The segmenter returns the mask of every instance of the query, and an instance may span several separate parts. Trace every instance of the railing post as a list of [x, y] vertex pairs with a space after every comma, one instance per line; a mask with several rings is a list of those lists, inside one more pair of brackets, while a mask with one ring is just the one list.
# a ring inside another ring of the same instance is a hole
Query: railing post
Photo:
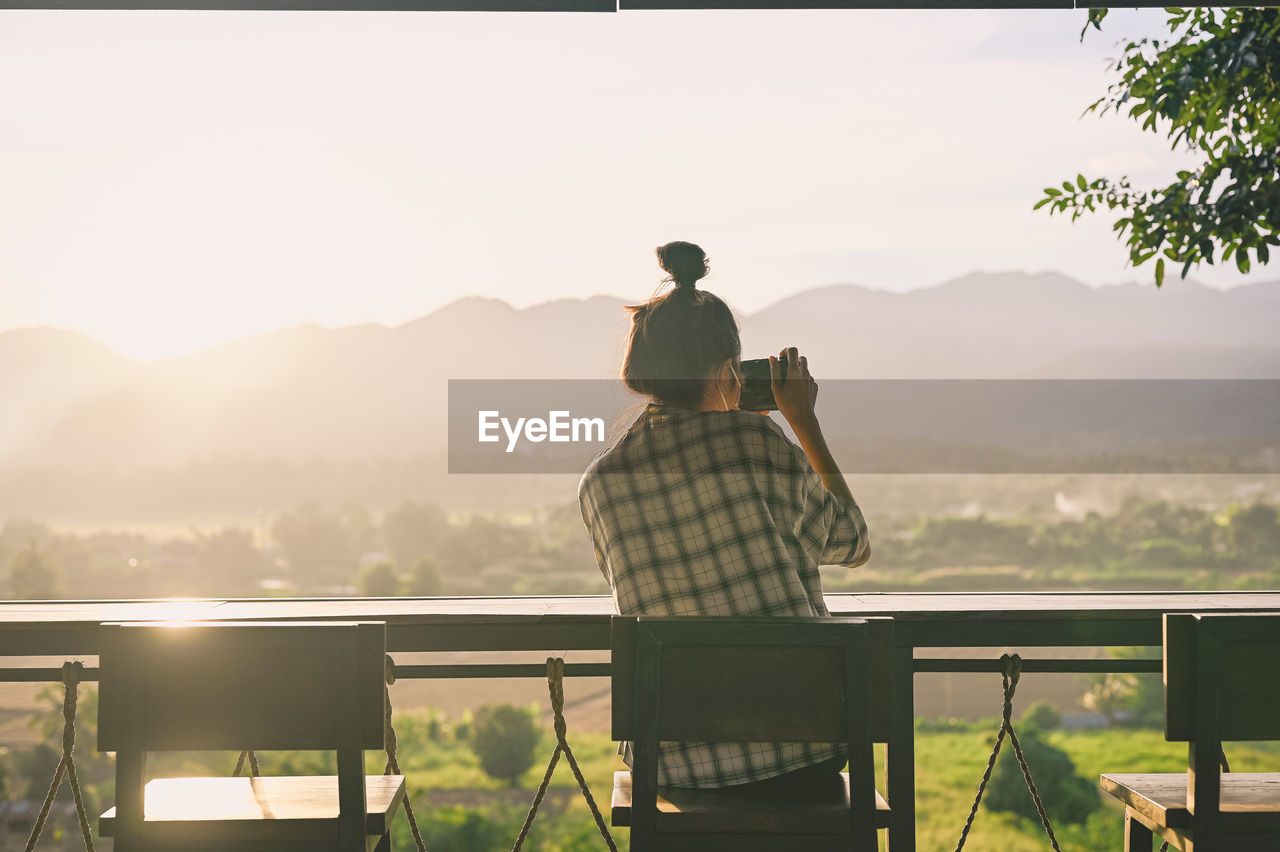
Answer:
[[886, 768], [888, 801], [892, 811], [885, 852], [916, 852], [915, 824], [914, 687], [914, 647], [908, 644], [896, 646], [894, 650], [894, 681], [892, 740], [886, 748]]

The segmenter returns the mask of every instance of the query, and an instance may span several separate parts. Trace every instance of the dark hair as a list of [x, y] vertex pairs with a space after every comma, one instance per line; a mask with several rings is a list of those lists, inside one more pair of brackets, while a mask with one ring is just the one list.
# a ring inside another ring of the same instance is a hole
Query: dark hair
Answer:
[[632, 390], [652, 397], [662, 404], [693, 408], [701, 402], [709, 375], [715, 366], [726, 359], [740, 357], [741, 347], [737, 323], [729, 307], [717, 295], [696, 289], [695, 283], [710, 272], [706, 257], [700, 246], [677, 240], [657, 248], [656, 253], [661, 266], [675, 285], [673, 289], [642, 304], [626, 307], [633, 315], [622, 371], [622, 380]]

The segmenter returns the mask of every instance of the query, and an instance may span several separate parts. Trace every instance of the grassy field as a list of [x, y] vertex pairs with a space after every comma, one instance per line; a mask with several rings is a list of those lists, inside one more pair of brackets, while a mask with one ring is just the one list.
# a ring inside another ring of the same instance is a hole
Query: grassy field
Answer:
[[[441, 852], [510, 849], [546, 763], [534, 767], [521, 779], [518, 790], [504, 790], [504, 785], [486, 776], [465, 744], [415, 742], [402, 736], [402, 754], [417, 806], [422, 814], [428, 847]], [[989, 731], [921, 732], [917, 736], [918, 848], [923, 852], [949, 852], [954, 849], [994, 740], [995, 722]], [[1079, 774], [1095, 782], [1101, 772], [1146, 771], [1179, 771], [1185, 769], [1185, 745], [1166, 743], [1161, 732], [1152, 729], [1049, 733], [1046, 740], [1069, 754]], [[552, 852], [581, 852], [605, 848], [595, 829], [567, 765], [562, 761], [552, 782], [547, 819], [536, 824], [526, 848]], [[1039, 824], [981, 808], [965, 847], [982, 852], [1038, 852], [1050, 847]], [[1064, 852], [1121, 852], [1123, 811], [1106, 798], [1103, 806], [1082, 825], [1054, 826]], [[597, 734], [574, 735], [569, 737], [599, 804], [607, 811], [612, 772], [622, 766], [608, 737]], [[1226, 750], [1234, 771], [1280, 771], [1280, 744], [1232, 744]], [[398, 827], [397, 850], [412, 848], [406, 825]], [[618, 831], [619, 848], [627, 848], [626, 829]], [[549, 758], [552, 742], [547, 740], [544, 751]], [[883, 766], [877, 772], [883, 792]]]
[[[437, 713], [404, 713], [396, 719], [400, 758], [428, 848], [434, 852], [498, 852], [512, 848], [555, 743], [545, 725], [534, 765], [513, 786], [486, 775], [462, 732], [466, 718], [451, 719]], [[950, 852], [954, 850], [994, 741], [997, 723], [993, 720], [947, 728], [922, 723], [916, 737], [916, 792], [918, 848], [923, 852]], [[1161, 731], [1146, 729], [1110, 729], [1089, 731], [1055, 731], [1044, 734], [1045, 741], [1067, 753], [1077, 773], [1094, 787], [1101, 772], [1174, 772], [1186, 770], [1186, 745], [1165, 742]], [[561, 759], [534, 829], [524, 847], [527, 852], [589, 852], [605, 848], [566, 762]], [[1038, 823], [981, 808], [965, 848], [982, 852], [1038, 852], [1050, 847]], [[1123, 811], [1114, 801], [1102, 798], [1102, 806], [1082, 824], [1054, 826], [1064, 852], [1121, 852]], [[569, 738], [591, 788], [607, 818], [613, 771], [624, 768], [608, 735], [575, 730], [570, 719]], [[236, 756], [230, 753], [154, 754], [152, 770], [158, 775], [229, 775]], [[332, 752], [267, 752], [260, 755], [265, 774], [331, 774], [334, 770]], [[77, 757], [92, 809], [111, 803], [113, 769], [108, 759], [84, 747]], [[1280, 771], [1280, 743], [1228, 744], [1226, 752], [1234, 771]], [[393, 831], [396, 852], [415, 849], [403, 813]], [[42, 848], [73, 849], [76, 833], [64, 825], [64, 844], [53, 838]], [[35, 787], [42, 793], [54, 766], [49, 762], [36, 772]], [[1041, 789], [1051, 786], [1053, 779], [1032, 761], [1031, 768]], [[381, 773], [385, 757], [371, 752], [367, 757], [367, 771]], [[626, 829], [619, 829], [616, 837], [620, 850], [629, 848]], [[884, 792], [883, 764], [877, 766], [878, 787]], [[13, 768], [24, 765], [21, 753], [13, 752]], [[85, 742], [94, 742], [90, 724], [84, 725]], [[16, 777], [10, 779], [11, 794], [22, 789]]]

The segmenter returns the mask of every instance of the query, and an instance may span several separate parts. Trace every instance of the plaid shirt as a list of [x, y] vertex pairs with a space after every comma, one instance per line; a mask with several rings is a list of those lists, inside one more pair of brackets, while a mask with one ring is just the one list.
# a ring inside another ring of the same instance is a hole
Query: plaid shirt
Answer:
[[[579, 502], [599, 566], [612, 588], [616, 610], [622, 615], [724, 615], [827, 616], [818, 569], [819, 564], [861, 565], [870, 556], [867, 528], [859, 507], [828, 492], [803, 452], [770, 418], [752, 412], [671, 410], [651, 405], [616, 443], [593, 460], [579, 483]], [[663, 742], [659, 754], [659, 784], [686, 787], [718, 787], [762, 780], [845, 754], [841, 744]], [[626, 763], [631, 764], [630, 742], [619, 747]]]

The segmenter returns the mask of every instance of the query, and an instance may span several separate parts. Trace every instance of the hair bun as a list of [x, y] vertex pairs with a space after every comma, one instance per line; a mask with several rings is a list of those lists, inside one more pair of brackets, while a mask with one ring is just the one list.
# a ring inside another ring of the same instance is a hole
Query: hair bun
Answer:
[[686, 287], [693, 289], [697, 281], [706, 276], [710, 270], [705, 253], [697, 244], [681, 241], [673, 241], [659, 247], [655, 251], [662, 269], [667, 272], [677, 287]]

